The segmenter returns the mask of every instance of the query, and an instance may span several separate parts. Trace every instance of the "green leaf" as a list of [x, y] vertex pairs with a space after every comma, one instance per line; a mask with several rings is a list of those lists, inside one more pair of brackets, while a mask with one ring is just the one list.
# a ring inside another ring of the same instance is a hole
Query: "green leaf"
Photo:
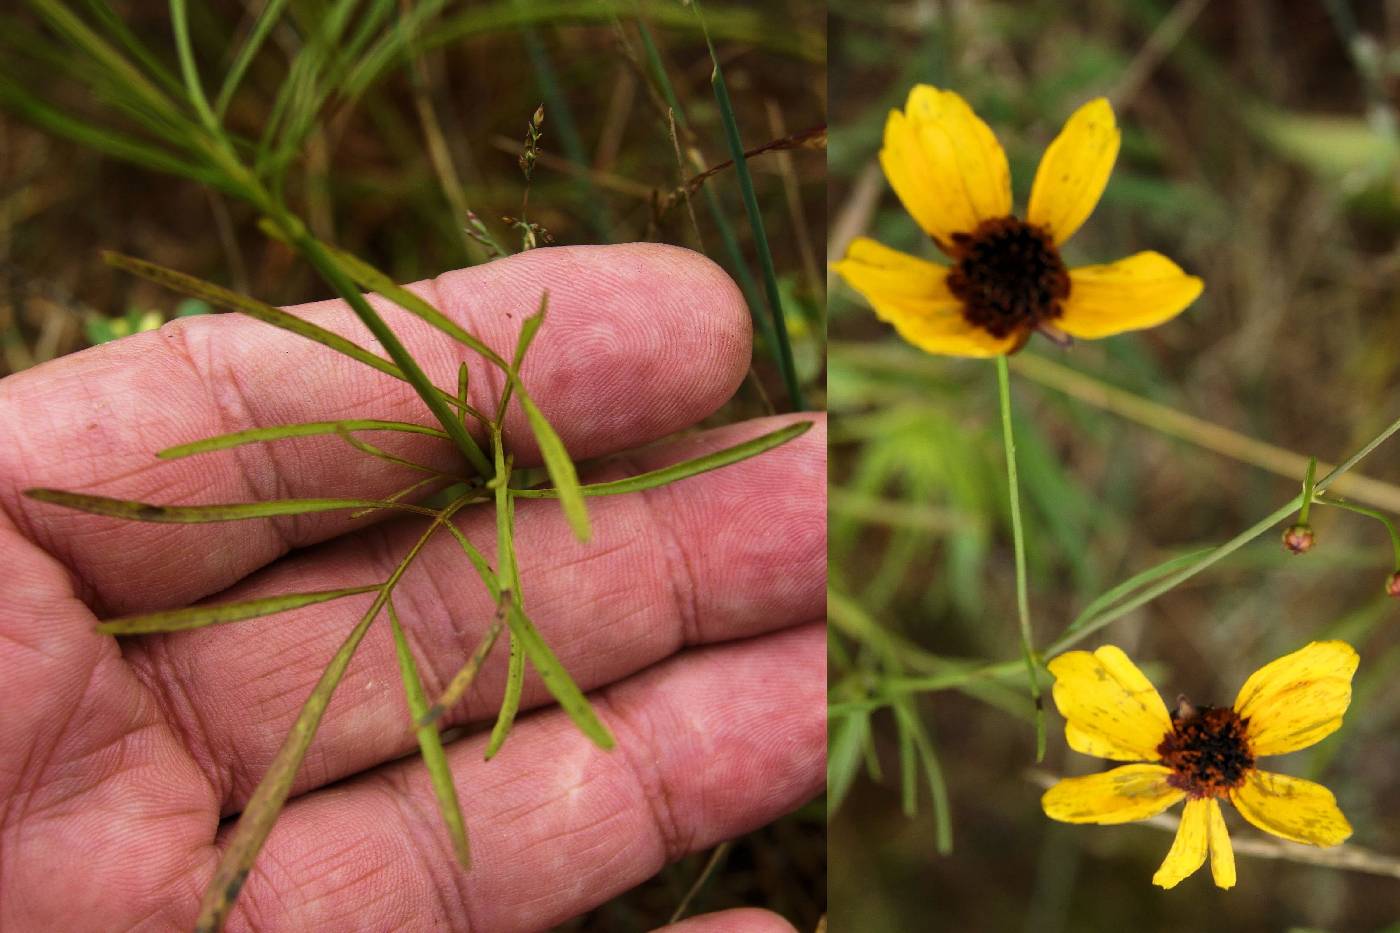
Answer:
[[922, 724], [908, 700], [899, 700], [893, 706], [902, 737], [908, 735], [910, 744], [915, 749], [922, 764], [933, 801], [935, 822], [935, 843], [937, 851], [942, 855], [949, 855], [953, 848], [951, 815], [945, 779], [933, 745]]
[[548, 292], [542, 294], [538, 310], [523, 322], [521, 332], [509, 371], [513, 376], [504, 387], [497, 407], [496, 423], [502, 423], [515, 384], [519, 383], [519, 372], [531, 344], [544, 320], [548, 304]]
[[347, 339], [280, 309], [197, 278], [157, 264], [106, 250], [102, 255], [107, 264], [169, 288], [207, 301], [213, 305], [236, 311], [314, 341], [401, 380], [408, 381], [395, 364], [372, 353]]
[[[499, 575], [506, 583], [497, 596], [499, 610], [508, 612], [511, 604], [523, 609], [523, 595], [513, 536], [514, 524], [514, 503], [509, 490], [511, 463], [505, 456], [500, 428], [493, 428], [493, 447], [496, 469], [493, 487], [495, 494]], [[484, 756], [488, 761], [500, 750], [510, 731], [521, 704], [525, 669], [525, 657], [520, 640], [512, 631], [509, 642], [509, 666], [504, 695]]]
[[[618, 480], [580, 486], [579, 491], [585, 497], [625, 494], [654, 488], [742, 461], [787, 443], [810, 430], [814, 422], [803, 421], [782, 428], [730, 447], [666, 467]], [[558, 490], [553, 488], [539, 489], [514, 489], [511, 494], [516, 498], [542, 499], [558, 497]]]
[[447, 435], [441, 429], [404, 422], [372, 419], [351, 419], [349, 420], [313, 422], [252, 429], [216, 436], [164, 449], [155, 455], [162, 459], [177, 459], [193, 455], [231, 448], [250, 443], [270, 441], [296, 437], [336, 434], [345, 431], [360, 431], [381, 430], [420, 434], [446, 439]]
[[466, 663], [453, 677], [436, 701], [424, 712], [419, 715], [417, 721], [420, 726], [432, 725], [446, 715], [465, 694], [472, 684], [505, 627], [506, 616], [508, 611], [509, 594], [502, 594], [503, 598], [498, 600], [498, 607], [493, 621], [476, 649]]
[[483, 758], [488, 761], [499, 752], [509, 734], [519, 710], [523, 694], [523, 686], [525, 670], [525, 654], [519, 639], [512, 634], [509, 641], [509, 662], [505, 690]]
[[371, 592], [380, 589], [379, 584], [294, 594], [288, 594], [213, 605], [204, 605], [117, 618], [103, 621], [96, 628], [100, 633], [115, 635], [129, 635], [186, 630], [253, 619], [350, 596]]
[[215, 110], [220, 117], [224, 115], [246, 71], [273, 27], [281, 17], [288, 0], [269, 0], [263, 7], [228, 70], [216, 99]]
[[521, 385], [518, 389], [519, 401], [533, 432], [550, 478], [554, 484], [554, 492], [560, 501], [566, 517], [577, 538], [582, 541], [590, 540], [591, 532], [588, 516], [575, 466], [568, 454], [561, 439]]
[[[416, 725], [415, 730], [423, 760], [429, 772], [439, 810], [450, 836], [457, 861], [463, 870], [470, 870], [471, 858], [467, 833], [450, 767], [441, 738], [435, 725], [431, 723], [424, 725]], [[411, 716], [416, 724], [426, 713], [428, 707], [423, 684], [410, 648], [391, 599], [387, 606], [398, 662]]]
[[615, 740], [597, 716], [586, 697], [535, 628], [532, 622], [518, 605], [512, 605], [508, 617], [512, 633], [520, 642], [527, 657], [539, 674], [546, 687], [578, 728], [600, 747], [606, 750], [614, 748]]
[[261, 848], [287, 799], [297, 772], [333, 694], [355, 652], [387, 597], [387, 587], [349, 634], [324, 671], [279, 750], [240, 815], [202, 899], [196, 925], [196, 933], [217, 933], [223, 926]]
[[29, 498], [89, 513], [136, 521], [159, 523], [192, 524], [294, 515], [349, 509], [372, 508], [389, 508], [431, 516], [438, 514], [434, 510], [408, 504], [383, 500], [318, 498], [274, 500], [262, 502], [187, 506], [166, 506], [44, 488], [31, 488], [23, 492]]
[[1066, 635], [1076, 631], [1100, 613], [1135, 590], [1153, 583], [1177, 571], [1194, 563], [1213, 551], [1214, 547], [1205, 547], [1167, 560], [1134, 575], [1114, 586], [1097, 597], [1087, 605], [1065, 630]]
[[828, 788], [831, 810], [834, 814], [841, 806], [857, 776], [862, 756], [862, 749], [870, 730], [870, 713], [864, 710], [858, 710], [838, 717], [833, 716], [828, 764]]

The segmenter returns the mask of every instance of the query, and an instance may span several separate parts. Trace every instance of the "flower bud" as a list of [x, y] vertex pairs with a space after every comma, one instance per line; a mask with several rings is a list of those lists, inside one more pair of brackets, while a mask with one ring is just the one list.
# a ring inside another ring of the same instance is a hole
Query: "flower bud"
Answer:
[[1400, 569], [1388, 576], [1386, 587], [1386, 594], [1393, 598], [1400, 598]]
[[1300, 555], [1309, 551], [1315, 543], [1315, 537], [1311, 528], [1307, 525], [1297, 524], [1288, 528], [1282, 535], [1282, 543], [1286, 551], [1295, 555]]

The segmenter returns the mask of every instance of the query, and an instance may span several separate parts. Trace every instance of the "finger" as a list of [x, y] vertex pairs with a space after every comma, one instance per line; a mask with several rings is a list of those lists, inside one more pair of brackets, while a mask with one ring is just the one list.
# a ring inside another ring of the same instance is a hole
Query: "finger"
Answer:
[[[90, 597], [114, 613], [175, 606], [219, 590], [290, 549], [355, 528], [345, 511], [278, 520], [183, 526], [139, 524], [81, 514], [22, 498], [23, 487], [46, 486], [159, 503], [217, 503], [291, 497], [382, 497], [423, 476], [354, 451], [335, 435], [260, 444], [168, 462], [152, 456], [164, 447], [249, 428], [344, 418], [377, 418], [434, 423], [409, 386], [314, 344], [240, 315], [183, 318], [160, 329], [55, 361], [0, 382], [0, 503], [31, 538], [65, 562], [90, 588]], [[674, 247], [638, 245], [541, 249], [413, 285], [454, 319], [509, 359], [522, 323], [548, 291], [550, 311], [523, 369], [524, 380], [576, 459], [633, 447], [687, 426], [715, 410], [735, 390], [749, 363], [749, 314], [729, 277], [701, 255]], [[439, 386], [454, 387], [460, 360], [471, 366], [471, 400], [481, 410], [494, 411], [503, 374], [417, 319], [377, 298], [374, 303], [427, 373]], [[371, 440], [411, 459], [444, 469], [458, 459], [446, 442], [425, 436], [377, 434]], [[369, 347], [367, 332], [341, 301], [292, 309]], [[506, 433], [524, 463], [536, 457], [534, 442], [520, 412], [512, 411]]]
[[[739, 638], [819, 619], [825, 612], [825, 430], [819, 425], [786, 445], [737, 464], [648, 492], [592, 499], [595, 539], [585, 546], [571, 537], [556, 502], [522, 499], [517, 506], [517, 533], [526, 609], [561, 661], [585, 690], [610, 683], [663, 659], [683, 646]], [[312, 606], [290, 614], [127, 643], [129, 659], [189, 743], [229, 813], [240, 809], [272, 760], [322, 671], [371, 597]], [[413, 748], [392, 639], [386, 626], [377, 625], [364, 640], [322, 722], [293, 791], [300, 793], [398, 756]], [[394, 594], [430, 694], [436, 695], [470, 654], [494, 613], [494, 605], [453, 539], [444, 534], [430, 542]], [[383, 580], [425, 526], [422, 521], [393, 522], [277, 563], [229, 594], [241, 598]], [[650, 469], [774, 430], [798, 416], [783, 416], [712, 431], [633, 455], [623, 473]], [[504, 640], [448, 723], [493, 719], [502, 695], [506, 663]], [[490, 554], [495, 516], [487, 511], [470, 513], [459, 525]], [[550, 696], [532, 672], [525, 684], [525, 705], [547, 702]]]
[[769, 911], [750, 908], [740, 908], [720, 911], [691, 918], [660, 928], [668, 933], [796, 933], [795, 928], [781, 916]]
[[466, 874], [458, 870], [444, 835], [427, 774], [418, 760], [399, 761], [330, 791], [314, 793], [288, 805], [245, 886], [237, 909], [260, 927], [320, 929], [455, 929], [486, 933], [543, 930], [642, 882], [669, 861], [741, 834], [794, 809], [820, 791], [825, 771], [825, 646], [823, 625], [812, 625], [735, 644], [691, 651], [606, 690], [596, 700], [619, 745], [612, 753], [598, 750], [557, 710], [523, 719], [517, 739], [491, 763], [481, 762], [482, 738], [463, 740], [447, 750], [471, 834], [475, 868]]

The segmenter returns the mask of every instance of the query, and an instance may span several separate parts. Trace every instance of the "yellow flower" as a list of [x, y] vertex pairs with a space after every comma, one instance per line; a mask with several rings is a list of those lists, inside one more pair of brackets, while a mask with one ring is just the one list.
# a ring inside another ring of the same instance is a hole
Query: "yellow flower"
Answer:
[[1231, 708], [1193, 707], [1183, 698], [1171, 715], [1151, 683], [1120, 649], [1110, 646], [1058, 655], [1047, 665], [1055, 678], [1053, 697], [1066, 722], [1066, 741], [1075, 751], [1113, 760], [1138, 762], [1093, 775], [1063, 779], [1043, 795], [1042, 808], [1053, 819], [1074, 823], [1116, 824], [1151, 818], [1184, 798], [1186, 803], [1175, 841], [1152, 882], [1169, 889], [1199, 869], [1209, 853], [1215, 885], [1227, 889], [1236, 883], [1233, 853], [1218, 801], [1228, 798], [1249, 822], [1270, 834], [1301, 843], [1334, 847], [1353, 832], [1330, 791], [1314, 782], [1256, 769], [1256, 758], [1305, 749], [1338, 729], [1351, 698], [1351, 681], [1359, 660], [1354, 648], [1341, 641], [1314, 642], [1259, 669], [1245, 683]]
[[835, 268], [909, 342], [930, 353], [983, 358], [1015, 352], [1038, 330], [1063, 343], [1070, 337], [1099, 338], [1163, 323], [1183, 310], [1201, 293], [1203, 283], [1157, 252], [1141, 252], [1110, 264], [1067, 269], [1058, 250], [1088, 218], [1107, 183], [1121, 140], [1110, 104], [1103, 98], [1079, 107], [1044, 154], [1032, 187], [1025, 221], [1014, 217], [1007, 157], [990, 129], [957, 93], [917, 84], [910, 92], [905, 109], [889, 113], [880, 160], [888, 180], [910, 214], [955, 265], [947, 267], [895, 251], [869, 238], [857, 238]]

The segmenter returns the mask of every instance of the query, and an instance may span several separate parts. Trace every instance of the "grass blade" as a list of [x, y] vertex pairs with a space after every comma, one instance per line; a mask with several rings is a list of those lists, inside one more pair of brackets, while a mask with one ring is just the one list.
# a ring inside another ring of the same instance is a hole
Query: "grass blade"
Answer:
[[74, 118], [36, 97], [4, 75], [0, 75], [0, 102], [40, 128], [101, 152], [146, 168], [191, 179], [226, 193], [241, 194], [241, 190], [222, 173], [192, 162], [188, 162], [135, 138]]
[[214, 605], [198, 606], [105, 620], [96, 627], [100, 633], [115, 635], [131, 635], [186, 630], [253, 619], [350, 596], [379, 590], [379, 584], [296, 594], [288, 594]]
[[362, 508], [389, 508], [431, 516], [438, 514], [434, 510], [414, 505], [383, 500], [318, 498], [274, 500], [261, 502], [184, 506], [167, 506], [45, 488], [24, 489], [24, 495], [32, 499], [84, 512], [129, 520], [156, 523], [190, 524], [263, 518]]
[[[774, 352], [777, 345], [777, 338], [771, 318], [763, 313], [763, 301], [740, 248], [737, 236], [713, 186], [704, 186], [701, 192], [729, 259], [730, 269], [737, 281], [756, 326], [770, 352]], [[690, 127], [645, 19], [638, 18], [637, 25], [648, 63], [676, 121], [683, 130], [689, 133]], [[699, 172], [706, 167], [698, 162], [694, 167]]]
[[[739, 444], [670, 466], [618, 480], [579, 486], [580, 494], [585, 497], [623, 494], [650, 489], [742, 461], [782, 445], [806, 433], [815, 422], [804, 421], [768, 433]], [[511, 494], [516, 498], [546, 499], [558, 497], [558, 490], [553, 488], [539, 489], [514, 489]]]
[[172, 460], [208, 452], [228, 449], [249, 443], [262, 442], [298, 437], [337, 434], [343, 431], [359, 431], [384, 430], [427, 435], [447, 439], [446, 433], [437, 428], [405, 422], [371, 419], [352, 419], [350, 420], [312, 422], [253, 429], [216, 436], [164, 449], [155, 454], [158, 458]]
[[[415, 731], [424, 763], [428, 770], [438, 807], [451, 839], [456, 860], [463, 870], [470, 870], [471, 858], [467, 833], [450, 767], [441, 738], [434, 724], [415, 725]], [[386, 604], [410, 714], [416, 724], [428, 710], [424, 687], [409, 645], [391, 599]]]
[[[747, 215], [754, 237], [776, 340], [777, 361], [790, 399], [795, 409], [802, 411], [806, 406], [797, 377], [777, 282], [776, 271], [739, 131], [716, 52], [706, 32], [706, 39], [713, 65], [711, 80], [727, 142], [734, 165]], [[704, 28], [704, 19], [697, 1], [694, 8]]]

